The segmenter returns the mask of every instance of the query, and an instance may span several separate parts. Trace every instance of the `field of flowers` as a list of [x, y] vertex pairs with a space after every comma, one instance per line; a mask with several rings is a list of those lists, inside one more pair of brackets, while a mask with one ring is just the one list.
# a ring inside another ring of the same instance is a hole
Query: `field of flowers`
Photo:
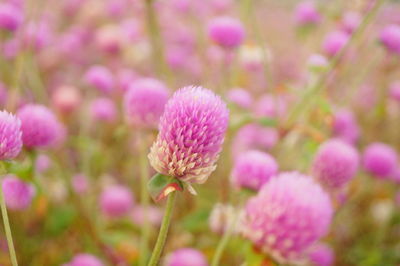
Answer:
[[400, 2], [393, 0], [106, 0], [1, 0], [0, 5], [0, 204], [1, 208], [0, 237], [0, 266], [262, 266], [295, 265], [322, 266], [400, 266]]

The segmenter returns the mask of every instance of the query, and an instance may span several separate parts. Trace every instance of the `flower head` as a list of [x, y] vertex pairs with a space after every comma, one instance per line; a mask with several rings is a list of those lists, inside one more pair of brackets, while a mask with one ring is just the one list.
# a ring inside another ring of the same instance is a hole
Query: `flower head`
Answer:
[[5, 111], [0, 111], [0, 160], [9, 160], [15, 158], [20, 152], [22, 147], [21, 128], [21, 124], [20, 120], [13, 115]]
[[114, 88], [114, 78], [112, 74], [109, 70], [109, 69], [103, 66], [97, 65], [95, 65], [90, 68], [86, 73], [84, 78], [87, 83], [92, 86], [96, 88], [100, 91], [107, 94], [111, 92]]
[[207, 266], [208, 264], [206, 259], [204, 255], [199, 251], [195, 249], [189, 248], [181, 248], [168, 255], [166, 261], [166, 266], [186, 266], [190, 265], [195, 266]]
[[309, 25], [318, 24], [321, 20], [321, 16], [318, 11], [313, 2], [308, 1], [304, 1], [299, 4], [296, 8], [295, 12], [295, 16], [296, 22], [300, 24], [301, 25]]
[[395, 24], [391, 24], [391, 25], [386, 26], [381, 32], [379, 37], [381, 42], [389, 52], [394, 52], [392, 53], [400, 54], [400, 26], [399, 26]]
[[27, 183], [12, 175], [8, 175], [3, 179], [2, 183], [2, 187], [6, 204], [9, 209], [16, 210], [21, 210], [27, 208], [30, 204], [35, 193], [35, 189], [31, 184]]
[[310, 251], [309, 256], [308, 254], [309, 260], [313, 266], [329, 266], [333, 264], [334, 260], [334, 254], [332, 248], [327, 245], [322, 243], [317, 243], [319, 244], [314, 245]]
[[323, 43], [323, 50], [328, 56], [332, 57], [336, 55], [347, 43], [349, 39], [349, 35], [347, 33], [340, 31], [335, 31], [330, 33], [326, 36], [326, 37]]
[[156, 141], [151, 148], [149, 156], [151, 165], [160, 173], [177, 178], [183, 181], [197, 183], [204, 183], [208, 177], [216, 168], [215, 164], [221, 151], [225, 133], [228, 123], [229, 112], [225, 104], [220, 98], [211, 91], [200, 87], [184, 87], [176, 92], [166, 105], [164, 113], [160, 119], [159, 134]]
[[123, 186], [115, 185], [116, 186], [107, 187], [102, 193], [100, 199], [100, 206], [103, 213], [111, 217], [119, 217], [127, 214], [131, 209], [133, 205], [133, 198], [132, 194], [129, 189]]
[[244, 152], [237, 157], [232, 171], [232, 176], [231, 176], [233, 184], [237, 187], [242, 187], [252, 189], [258, 191], [265, 183], [269, 181], [271, 177], [278, 173], [278, 165], [274, 158], [270, 155], [266, 153], [260, 151], [254, 150]]
[[209, 23], [208, 28], [208, 34], [211, 39], [212, 40], [219, 45], [225, 48], [235, 48], [242, 44], [245, 36], [245, 30], [241, 22], [235, 18], [229, 17], [219, 17], [214, 19]]
[[358, 125], [357, 121], [352, 112], [348, 110], [343, 109], [338, 111], [334, 114], [333, 121], [333, 132], [335, 136], [341, 139], [350, 143], [354, 143], [359, 139], [360, 133], [360, 129]]
[[82, 254], [78, 254], [68, 263], [64, 265], [66, 266], [102, 266], [104, 265], [100, 259], [93, 255], [85, 253], [80, 253]]
[[314, 159], [313, 166], [313, 174], [326, 188], [334, 189], [342, 187], [353, 178], [357, 171], [359, 162], [359, 155], [354, 147], [338, 139], [333, 139], [325, 142], [320, 146]]
[[59, 122], [57, 118], [51, 110], [46, 107], [42, 105], [32, 104], [28, 104], [21, 108], [17, 113], [18, 118], [21, 120], [22, 140], [24, 145], [29, 148], [41, 147], [50, 147], [56, 145], [64, 138], [65, 134], [65, 129], [63, 125]]
[[239, 88], [234, 88], [229, 91], [227, 95], [228, 100], [238, 106], [244, 109], [249, 109], [251, 106], [253, 102], [252, 96], [251, 95], [247, 90]]
[[1, 3], [0, 6], [0, 28], [5, 29], [10, 31], [14, 31], [18, 29], [18, 27], [22, 24], [23, 20], [23, 14], [21, 8], [18, 7], [14, 5], [7, 3]]
[[364, 152], [363, 159], [363, 165], [366, 170], [371, 173], [380, 178], [390, 178], [393, 174], [396, 169], [398, 157], [396, 152], [393, 148], [386, 144], [382, 143], [373, 143], [368, 146]]
[[147, 78], [143, 78], [132, 83], [125, 95], [124, 102], [125, 113], [129, 122], [136, 126], [142, 126], [152, 128], [157, 128], [160, 118], [164, 111], [165, 105], [169, 96], [169, 89], [161, 82], [155, 79]]
[[272, 179], [262, 187], [257, 196], [250, 199], [246, 206], [243, 233], [249, 239], [257, 246], [280, 262], [292, 262], [299, 259], [308, 248], [328, 232], [331, 221], [333, 211], [330, 198], [326, 192], [316, 183], [311, 178], [295, 172], [283, 173]]
[[91, 102], [90, 107], [90, 114], [93, 120], [99, 121], [112, 122], [116, 120], [117, 116], [117, 112], [116, 107], [114, 103], [111, 99], [105, 97], [101, 97], [96, 99]]

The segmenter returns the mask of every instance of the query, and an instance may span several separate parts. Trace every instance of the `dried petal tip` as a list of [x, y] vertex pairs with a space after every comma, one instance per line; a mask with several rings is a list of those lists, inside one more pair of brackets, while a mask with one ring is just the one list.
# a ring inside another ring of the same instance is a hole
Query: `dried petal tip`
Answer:
[[151, 148], [149, 159], [152, 167], [160, 173], [169, 176], [177, 178], [181, 181], [192, 183], [204, 183], [210, 175], [216, 168], [215, 164], [221, 151], [224, 138], [228, 123], [229, 112], [224, 102], [210, 90], [199, 87], [194, 87], [190, 86], [179, 89], [167, 103], [164, 113], [160, 119], [159, 134], [156, 141]]
[[22, 134], [20, 129], [21, 125], [20, 120], [13, 115], [5, 111], [0, 111], [0, 160], [9, 160], [14, 158], [18, 155], [21, 150], [22, 146], [22, 137], [21, 139]]

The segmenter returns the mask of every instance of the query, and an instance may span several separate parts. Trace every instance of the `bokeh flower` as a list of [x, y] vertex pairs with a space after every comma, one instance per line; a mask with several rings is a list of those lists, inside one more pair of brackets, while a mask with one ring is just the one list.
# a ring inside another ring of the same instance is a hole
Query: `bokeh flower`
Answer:
[[195, 87], [189, 86], [178, 90], [168, 102], [163, 115], [160, 120], [159, 133], [156, 141], [151, 148], [149, 157], [152, 167], [160, 173], [165, 175], [174, 177], [186, 182], [193, 183], [204, 183], [208, 177], [216, 168], [216, 162], [222, 149], [225, 133], [228, 123], [229, 112], [224, 102], [210, 90], [200, 87]]
[[159, 80], [148, 78], [142, 78], [133, 82], [126, 93], [124, 99], [124, 106], [125, 112], [128, 122], [136, 126], [148, 128], [157, 128], [160, 118], [164, 111], [165, 105], [169, 96], [169, 89]]
[[331, 189], [336, 189], [341, 188], [353, 178], [357, 172], [359, 161], [359, 155], [354, 147], [338, 139], [332, 139], [323, 143], [319, 148], [314, 158], [313, 165], [312, 165], [314, 177], [325, 187]]
[[5, 111], [0, 111], [0, 160], [9, 160], [14, 158], [20, 153], [22, 146], [22, 140], [21, 123], [19, 119], [13, 115]]
[[395, 24], [385, 26], [380, 33], [379, 37], [381, 42], [388, 51], [396, 54], [400, 54], [400, 26]]
[[396, 151], [393, 148], [386, 144], [376, 142], [378, 143], [373, 143], [368, 146], [365, 150], [363, 156], [363, 165], [366, 170], [374, 175], [379, 178], [389, 178], [394, 172], [396, 170], [398, 158]]
[[30, 206], [32, 199], [35, 194], [35, 190], [33, 186], [28, 183], [23, 181], [17, 177], [13, 175], [8, 175], [3, 178], [2, 183], [2, 187], [6, 204], [9, 209], [16, 210], [21, 210], [26, 208]]
[[65, 135], [65, 130], [64, 126], [60, 123], [55, 115], [51, 110], [46, 107], [42, 105], [34, 104], [27, 104], [17, 111], [17, 116], [21, 121], [21, 127], [23, 144], [28, 148], [45, 148], [54, 146], [60, 143], [63, 139]]
[[309, 253], [309, 260], [312, 264], [314, 266], [329, 266], [333, 265], [334, 259], [334, 253], [331, 247], [323, 243], [319, 243], [315, 245], [314, 245]]
[[167, 256], [165, 266], [189, 266], [187, 265], [196, 266], [208, 266], [207, 260], [206, 259], [204, 255], [199, 251], [195, 249], [189, 248], [183, 248], [176, 250]]
[[130, 211], [133, 206], [134, 201], [133, 196], [130, 190], [124, 186], [118, 185], [114, 185], [104, 189], [100, 197], [100, 205], [102, 212], [106, 215], [110, 217], [120, 217], [126, 215]]
[[300, 3], [299, 3], [295, 11], [295, 16], [296, 22], [300, 25], [313, 25], [318, 24], [321, 20], [321, 16], [314, 4], [313, 2], [309, 1], [305, 1]]
[[95, 121], [114, 122], [117, 118], [117, 112], [115, 104], [112, 100], [106, 97], [100, 97], [102, 98], [97, 98], [92, 101], [89, 108], [91, 118]]
[[63, 265], [65, 266], [104, 266], [103, 262], [98, 258], [95, 256], [91, 254], [85, 253], [82, 253], [75, 255], [71, 261], [66, 264]]
[[272, 176], [276, 175], [278, 171], [278, 165], [275, 159], [270, 155], [264, 152], [259, 151], [255, 150], [252, 150], [241, 153], [235, 160], [234, 165], [232, 170], [231, 179], [234, 186], [240, 188], [246, 188], [258, 191], [264, 184], [270, 180]]
[[217, 17], [210, 21], [208, 28], [208, 34], [211, 40], [221, 46], [225, 48], [235, 48], [242, 44], [245, 37], [245, 30], [241, 22], [235, 18], [229, 17]]
[[99, 90], [99, 91], [104, 93], [107, 94], [111, 93], [114, 89], [115, 84], [114, 83], [114, 78], [112, 74], [108, 68], [104, 66], [99, 65], [95, 65], [91, 67], [90, 67], [85, 74], [84, 78], [87, 84], [94, 87]]
[[243, 226], [243, 232], [244, 236], [252, 241], [258, 248], [267, 253], [280, 262], [285, 263], [290, 263], [300, 259], [303, 255], [311, 246], [328, 232], [330, 225], [333, 211], [331, 201], [327, 193], [316, 183], [310, 177], [294, 172], [280, 174], [262, 187], [257, 196], [250, 199], [247, 204], [245, 210], [246, 213]]

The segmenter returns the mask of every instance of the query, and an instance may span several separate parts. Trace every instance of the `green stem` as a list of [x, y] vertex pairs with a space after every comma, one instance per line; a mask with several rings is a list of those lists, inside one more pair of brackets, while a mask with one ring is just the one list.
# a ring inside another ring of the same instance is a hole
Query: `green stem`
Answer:
[[140, 140], [140, 172], [141, 192], [140, 198], [142, 209], [143, 215], [143, 219], [141, 229], [140, 252], [139, 265], [142, 266], [146, 265], [147, 260], [148, 256], [148, 245], [150, 233], [150, 225], [148, 221], [148, 216], [149, 196], [147, 192], [147, 183], [149, 179], [148, 163], [147, 156], [147, 143], [145, 135], [139, 134]]
[[8, 247], [9, 252], [11, 260], [13, 266], [18, 266], [18, 264], [14, 246], [12, 236], [10, 225], [8, 217], [6, 205], [2, 187], [1, 186], [0, 193], [0, 201], [1, 209], [3, 220]]
[[223, 253], [229, 241], [232, 234], [233, 229], [232, 227], [234, 226], [230, 226], [230, 228], [227, 228], [224, 233], [223, 236], [219, 242], [215, 253], [213, 258], [211, 266], [218, 266]]
[[168, 196], [165, 213], [164, 216], [160, 229], [156, 244], [155, 246], [149, 263], [148, 266], [156, 266], [158, 263], [165, 244], [169, 227], [172, 215], [172, 213], [174, 205], [177, 192], [173, 190]]

